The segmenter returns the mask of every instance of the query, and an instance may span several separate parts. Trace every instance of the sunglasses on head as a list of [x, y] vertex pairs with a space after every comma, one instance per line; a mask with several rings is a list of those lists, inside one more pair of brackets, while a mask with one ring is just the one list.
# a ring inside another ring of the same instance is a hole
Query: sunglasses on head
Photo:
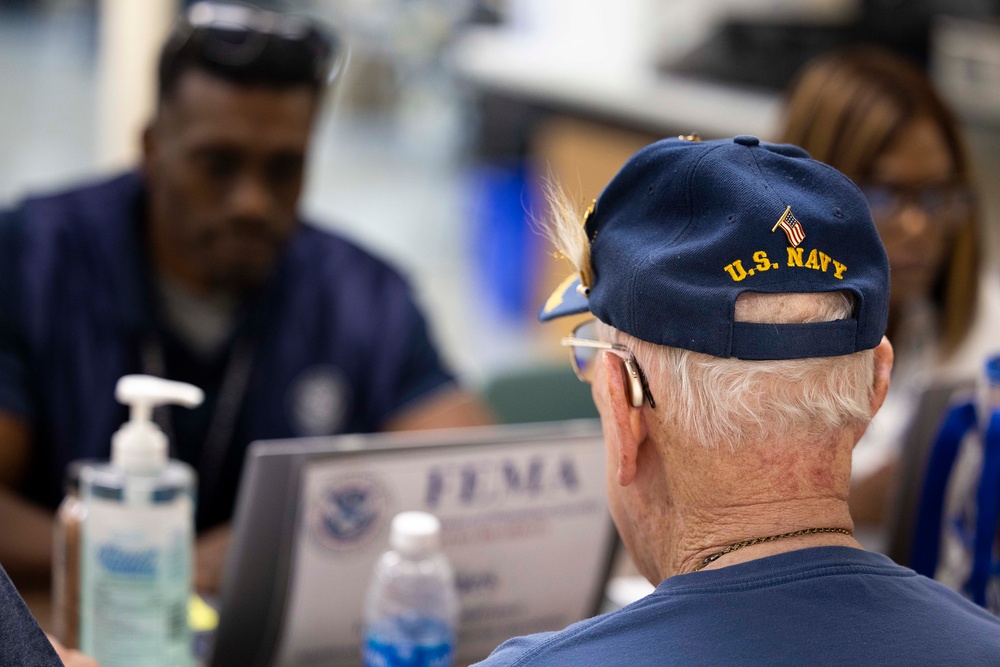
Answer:
[[303, 78], [317, 84], [330, 84], [339, 73], [341, 61], [339, 44], [334, 35], [323, 31], [311, 22], [301, 18], [241, 5], [200, 2], [191, 6], [181, 19], [175, 31], [172, 47], [175, 52], [194, 47], [202, 58], [221, 67], [238, 68], [251, 65], [267, 51], [276, 49], [285, 52], [288, 66], [303, 71]]

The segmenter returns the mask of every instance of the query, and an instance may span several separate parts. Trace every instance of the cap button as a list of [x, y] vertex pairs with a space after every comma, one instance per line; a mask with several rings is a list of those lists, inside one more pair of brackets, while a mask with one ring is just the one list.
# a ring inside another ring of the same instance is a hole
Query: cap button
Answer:
[[737, 136], [733, 139], [734, 143], [749, 147], [758, 146], [760, 142], [756, 136], [748, 135], [741, 135]]

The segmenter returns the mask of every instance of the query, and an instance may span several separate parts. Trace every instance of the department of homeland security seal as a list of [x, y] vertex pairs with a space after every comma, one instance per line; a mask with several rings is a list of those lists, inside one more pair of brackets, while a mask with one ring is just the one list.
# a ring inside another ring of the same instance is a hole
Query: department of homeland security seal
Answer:
[[356, 550], [366, 545], [380, 530], [385, 521], [386, 507], [386, 497], [382, 486], [371, 477], [352, 477], [327, 482], [310, 504], [309, 529], [312, 538], [327, 551], [337, 554]]
[[321, 436], [334, 434], [342, 427], [351, 397], [348, 383], [342, 372], [338, 368], [328, 365], [317, 365], [310, 367], [299, 373], [290, 386], [286, 400], [286, 407], [291, 425], [300, 436]]

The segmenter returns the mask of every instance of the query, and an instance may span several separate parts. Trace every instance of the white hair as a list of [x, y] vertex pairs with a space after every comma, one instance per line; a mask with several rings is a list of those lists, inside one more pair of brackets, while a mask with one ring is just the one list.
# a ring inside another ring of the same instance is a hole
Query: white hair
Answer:
[[[796, 437], [819, 438], [836, 431], [865, 423], [870, 419], [870, 399], [875, 375], [872, 349], [844, 356], [785, 360], [752, 361], [714, 357], [692, 351], [647, 343], [599, 322], [600, 337], [626, 346], [632, 351], [644, 373], [657, 406], [656, 414], [660, 425], [691, 441], [708, 446], [735, 448], [743, 444]], [[736, 302], [736, 320], [749, 322], [788, 323], [828, 321], [850, 317], [853, 309], [852, 295], [843, 292], [771, 294], [745, 292]]]
[[[818, 438], [870, 420], [870, 400], [874, 379], [873, 350], [835, 357], [763, 361], [718, 358], [687, 350], [660, 346], [640, 340], [599, 322], [601, 338], [625, 345], [633, 352], [645, 376], [657, 405], [655, 412], [661, 426], [702, 445], [735, 448], [745, 443], [793, 437]], [[851, 317], [854, 297], [847, 292], [770, 294], [745, 292], [736, 301], [735, 320], [760, 323], [797, 323], [829, 321]], [[580, 216], [556, 187], [547, 188], [551, 207], [546, 232], [562, 254], [572, 262], [586, 285], [591, 275], [589, 244]]]

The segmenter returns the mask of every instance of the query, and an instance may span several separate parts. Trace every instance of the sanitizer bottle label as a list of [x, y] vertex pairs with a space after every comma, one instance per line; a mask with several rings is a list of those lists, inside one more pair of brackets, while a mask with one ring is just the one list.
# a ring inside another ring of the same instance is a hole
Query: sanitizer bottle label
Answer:
[[191, 497], [181, 494], [169, 503], [142, 506], [130, 505], [114, 500], [91, 499], [84, 534], [81, 601], [81, 649], [106, 667], [190, 667], [193, 663], [187, 616], [188, 593], [190, 589], [192, 537], [188, 518], [192, 510]]

